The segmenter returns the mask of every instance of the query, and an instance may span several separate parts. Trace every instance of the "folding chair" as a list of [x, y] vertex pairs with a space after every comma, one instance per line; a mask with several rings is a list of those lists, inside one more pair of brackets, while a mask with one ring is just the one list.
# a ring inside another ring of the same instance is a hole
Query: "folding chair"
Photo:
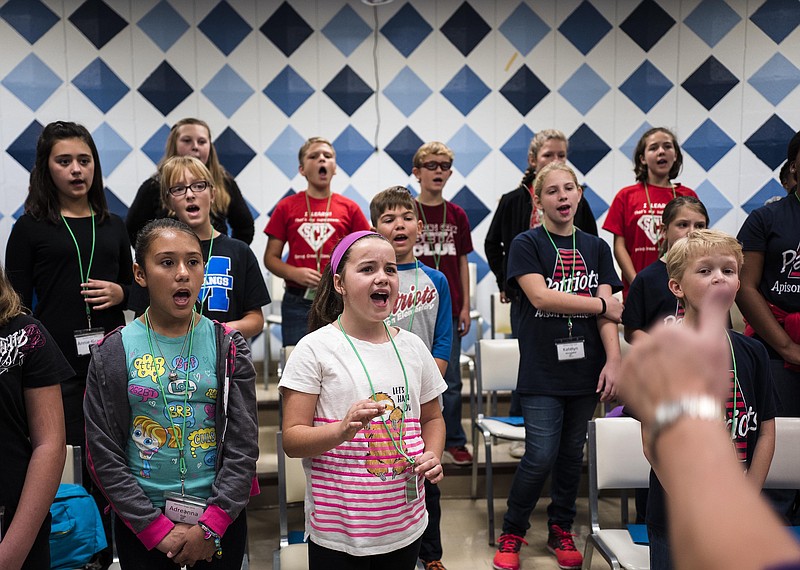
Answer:
[[[264, 389], [268, 388], [268, 381], [272, 359], [271, 354], [271, 330], [273, 326], [282, 326], [282, 317], [280, 310], [284, 294], [284, 280], [270, 272], [269, 279], [269, 290], [271, 302], [268, 308], [269, 314], [265, 315], [263, 332], [264, 336], [264, 347], [265, 351], [264, 360], [265, 365], [264, 376]], [[280, 377], [281, 369], [279, 364], [278, 373], [278, 377]]]
[[784, 489], [800, 489], [800, 418], [786, 417], [775, 417], [775, 423], [776, 439], [773, 457], [767, 477], [763, 488]]
[[[590, 569], [594, 550], [598, 551], [613, 569], [649, 570], [649, 547], [635, 544], [626, 528], [618, 529], [604, 529], [600, 527], [598, 504], [600, 490], [617, 489], [648, 488], [650, 466], [643, 453], [640, 424], [635, 418], [598, 418], [588, 423], [589, 471], [589, 503], [591, 526], [591, 534], [587, 537], [584, 555], [583, 569]], [[621, 523], [623, 527], [627, 522], [627, 509], [623, 509], [621, 501]]]
[[82, 448], [79, 446], [66, 445], [66, 458], [61, 478], [61, 483], [82, 485]]
[[498, 334], [508, 336], [512, 334], [510, 312], [510, 303], [501, 303], [499, 291], [491, 294], [490, 321], [490, 335], [493, 340]]
[[288, 518], [288, 506], [292, 503], [300, 503], [301, 507], [304, 501], [306, 480], [301, 460], [296, 458], [289, 458], [284, 452], [282, 444], [282, 431], [278, 431], [276, 435], [278, 463], [279, 528], [280, 534], [279, 548], [273, 554], [273, 570], [307, 570], [309, 566], [308, 559], [308, 548], [306, 543], [289, 544]]
[[489, 539], [489, 544], [494, 545], [495, 539], [494, 516], [492, 455], [492, 449], [495, 439], [515, 441], [525, 441], [525, 427], [515, 426], [498, 419], [493, 419], [485, 416], [484, 409], [487, 400], [497, 391], [509, 391], [516, 388], [519, 365], [519, 347], [517, 339], [481, 339], [476, 346], [476, 373], [477, 383], [476, 394], [477, 412], [473, 430], [474, 451], [472, 469], [472, 499], [477, 497], [478, 433], [483, 435], [485, 454], [486, 493]]

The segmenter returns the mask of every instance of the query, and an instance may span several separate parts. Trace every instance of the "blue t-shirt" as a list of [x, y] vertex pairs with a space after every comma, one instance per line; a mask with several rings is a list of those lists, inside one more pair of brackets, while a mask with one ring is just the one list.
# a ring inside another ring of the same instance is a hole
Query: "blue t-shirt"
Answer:
[[653, 326], [662, 322], [666, 324], [674, 324], [682, 320], [684, 313], [683, 308], [668, 287], [669, 280], [666, 263], [659, 259], [638, 273], [630, 287], [622, 316], [622, 324], [628, 328], [647, 331]]
[[[131, 413], [130, 439], [126, 450], [129, 467], [153, 505], [163, 508], [165, 491], [180, 492], [179, 452], [178, 441], [183, 441], [186, 468], [185, 493], [205, 499], [211, 495], [211, 486], [215, 476], [216, 442], [215, 417], [218, 385], [216, 371], [217, 355], [213, 322], [202, 316], [184, 345], [185, 337], [171, 338], [162, 336], [148, 330], [138, 318], [122, 329], [122, 338], [127, 358], [127, 366], [129, 373], [128, 390]], [[178, 374], [178, 380], [170, 383], [168, 376], [173, 369]]]
[[[571, 315], [573, 326], [572, 337], [583, 337], [586, 358], [581, 360], [558, 361], [555, 340], [568, 337], [568, 316], [535, 308], [523, 293], [521, 300], [519, 327], [520, 361], [517, 390], [523, 394], [557, 395], [561, 396], [590, 394], [595, 392], [600, 372], [605, 363], [605, 353], [597, 325], [596, 314], [581, 314]], [[605, 241], [580, 230], [575, 231], [575, 247], [573, 251], [573, 237], [550, 234], [558, 250], [558, 255], [543, 226], [521, 233], [513, 240], [510, 251], [507, 276], [510, 283], [520, 276], [535, 273], [543, 276], [549, 288], [584, 296], [596, 296], [599, 285], [609, 285], [615, 293], [623, 287], [614, 269], [611, 251]]]
[[[735, 361], [738, 390], [734, 393], [734, 369], [729, 370], [731, 381], [725, 408], [726, 427], [731, 434], [734, 447], [743, 470], [749, 467], [758, 441], [761, 423], [777, 416], [777, 398], [767, 353], [763, 345], [757, 341], [733, 331], [729, 331]], [[651, 469], [646, 519], [648, 525], [664, 529], [667, 525], [666, 500], [664, 490], [654, 472]], [[732, 415], [736, 418], [735, 429], [732, 425]], [[732, 414], [735, 402], [735, 412]]]
[[434, 357], [447, 361], [450, 359], [452, 340], [452, 316], [450, 294], [447, 280], [443, 273], [418, 262], [398, 265], [399, 287], [398, 297], [391, 314], [387, 319], [387, 324], [409, 330], [421, 338]]

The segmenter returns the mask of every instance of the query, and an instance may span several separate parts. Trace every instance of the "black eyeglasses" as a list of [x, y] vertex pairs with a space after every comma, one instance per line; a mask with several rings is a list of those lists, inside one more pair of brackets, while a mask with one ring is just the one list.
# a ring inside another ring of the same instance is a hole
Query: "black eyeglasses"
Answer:
[[189, 185], [177, 185], [169, 188], [168, 191], [172, 196], [184, 196], [187, 190], [191, 189], [193, 193], [200, 193], [206, 190], [210, 186], [209, 182], [202, 180], [204, 181], [196, 181]]
[[425, 162], [420, 165], [421, 167], [431, 171], [435, 171], [438, 167], [443, 171], [450, 171], [452, 164], [452, 162], [446, 162], [428, 161], [430, 162]]

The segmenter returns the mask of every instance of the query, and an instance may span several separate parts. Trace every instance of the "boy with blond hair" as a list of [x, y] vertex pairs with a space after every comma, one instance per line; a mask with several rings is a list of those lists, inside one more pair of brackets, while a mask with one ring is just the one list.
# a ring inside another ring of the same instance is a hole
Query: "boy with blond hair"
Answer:
[[445, 458], [456, 465], [467, 465], [472, 463], [472, 456], [466, 447], [466, 435], [461, 424], [461, 372], [460, 368], [461, 338], [470, 331], [470, 282], [467, 256], [473, 249], [468, 218], [463, 209], [443, 198], [443, 189], [452, 173], [454, 152], [443, 143], [434, 141], [423, 144], [414, 154], [412, 174], [419, 180], [420, 190], [415, 206], [423, 225], [414, 249], [414, 254], [421, 262], [442, 272], [448, 281], [452, 303], [453, 340], [445, 380], [448, 387], [443, 396], [444, 416], [446, 427]]
[[[766, 350], [761, 343], [731, 330], [720, 330], [720, 341], [729, 347], [731, 357], [730, 388], [723, 415], [737, 456], [747, 477], [757, 489], [761, 489], [768, 473], [774, 451], [775, 435], [776, 398]], [[740, 285], [739, 276], [743, 261], [742, 247], [734, 237], [717, 230], [695, 230], [676, 242], [665, 256], [669, 280], [669, 288], [684, 308], [683, 326], [699, 328], [702, 312], [709, 303], [717, 303], [730, 310]], [[661, 485], [656, 472], [651, 471], [647, 513], [647, 520], [650, 548], [651, 570], [672, 568], [672, 561], [667, 533], [667, 514], [665, 506], [665, 490]]]
[[[417, 217], [416, 202], [405, 187], [395, 186], [378, 193], [370, 202], [370, 215], [374, 229], [390, 242], [395, 251], [399, 281], [398, 297], [387, 323], [408, 330], [420, 337], [431, 352], [440, 372], [444, 376], [448, 367], [452, 343], [452, 315], [449, 286], [444, 274], [427, 266], [415, 258], [413, 249], [423, 225]], [[440, 528], [441, 511], [439, 487], [425, 479], [426, 508], [429, 515], [428, 525], [422, 537], [419, 556], [426, 570], [443, 570]]]

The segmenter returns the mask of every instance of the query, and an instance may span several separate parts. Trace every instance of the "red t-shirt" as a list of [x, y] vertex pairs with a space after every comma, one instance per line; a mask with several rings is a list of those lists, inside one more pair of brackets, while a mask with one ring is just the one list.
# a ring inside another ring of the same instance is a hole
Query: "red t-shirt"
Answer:
[[[473, 251], [469, 222], [466, 213], [461, 207], [449, 202], [436, 206], [424, 206], [416, 201], [419, 216], [425, 226], [418, 236], [417, 242], [414, 247], [414, 254], [421, 262], [442, 272], [447, 279], [451, 296], [453, 316], [458, 316], [465, 302], [470, 302], [464, 299], [460, 280], [459, 257]], [[446, 203], [446, 222], [445, 218], [445, 205]]]
[[[289, 244], [288, 264], [297, 267], [305, 267], [317, 269], [317, 258], [319, 254], [319, 270], [323, 271], [330, 261], [331, 252], [340, 239], [350, 233], [361, 230], [367, 230], [371, 227], [360, 208], [354, 201], [335, 193], [331, 194], [330, 210], [327, 210], [328, 198], [316, 198], [310, 197], [307, 205], [304, 191], [282, 199], [277, 205], [263, 233]], [[302, 287], [297, 283], [286, 281], [287, 286]], [[311, 215], [310, 221], [308, 205], [310, 205]]]
[[[676, 183], [673, 188], [647, 185], [647, 192], [643, 182], [621, 189], [613, 200], [602, 228], [616, 235], [622, 236], [625, 240], [626, 249], [630, 255], [634, 268], [637, 273], [657, 260], [659, 256], [658, 248], [661, 226], [661, 216], [667, 203], [677, 196], [698, 196], [693, 190]], [[626, 296], [630, 284], [623, 278], [624, 289], [622, 296]]]

